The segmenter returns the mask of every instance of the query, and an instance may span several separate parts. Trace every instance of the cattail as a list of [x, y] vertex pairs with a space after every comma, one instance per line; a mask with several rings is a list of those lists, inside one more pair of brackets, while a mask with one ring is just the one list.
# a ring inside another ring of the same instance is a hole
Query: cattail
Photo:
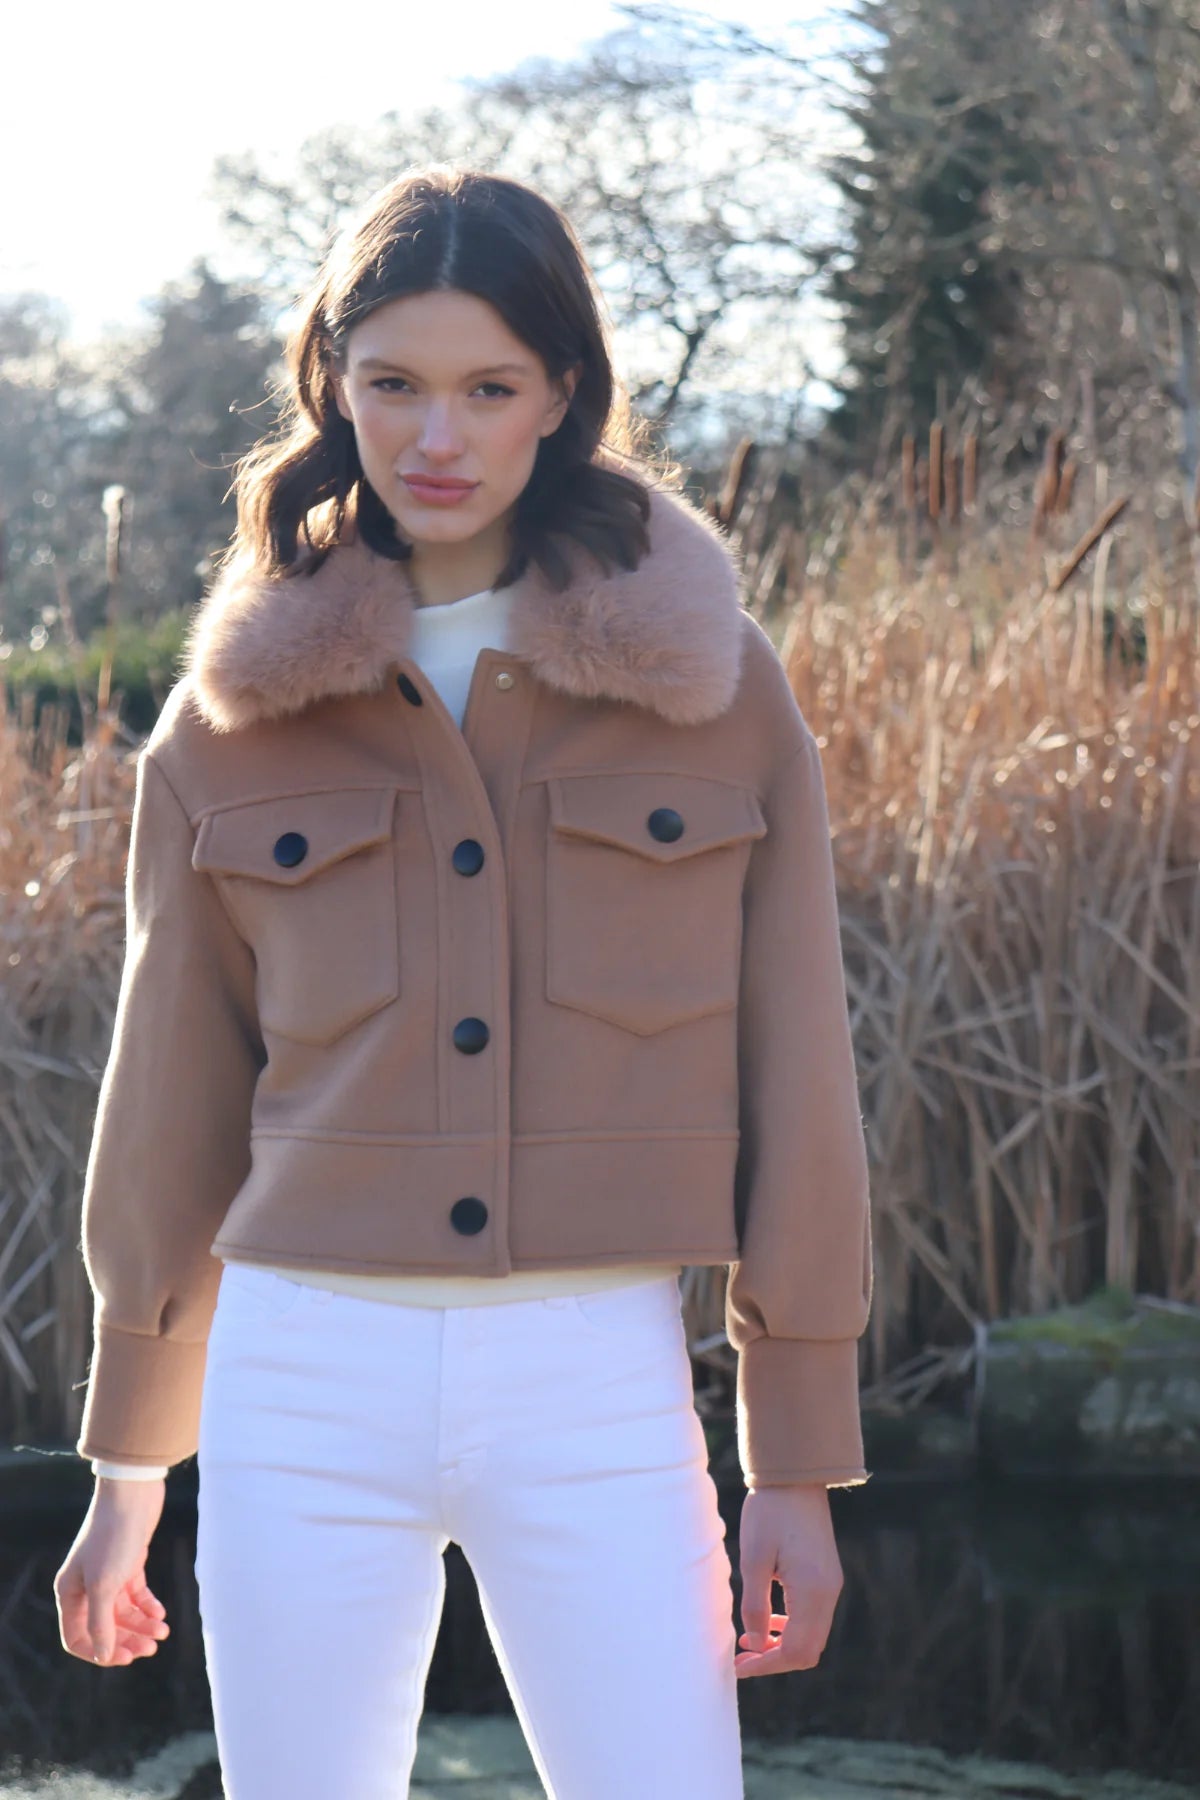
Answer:
[[1057, 508], [1059, 515], [1064, 514], [1069, 510], [1078, 468], [1077, 460], [1070, 459], [1064, 464], [1059, 485]]
[[113, 484], [105, 488], [102, 498], [102, 507], [106, 521], [106, 579], [111, 591], [118, 581], [121, 570], [120, 556], [122, 545], [121, 538], [126, 490], [120, 484]]
[[1033, 535], [1037, 536], [1048, 517], [1056, 512], [1065, 438], [1065, 434], [1061, 428], [1055, 428], [1048, 438], [1036, 487], [1033, 521]]
[[955, 523], [959, 516], [959, 490], [957, 458], [953, 453], [944, 458], [945, 512], [948, 522]]
[[929, 476], [928, 481], [929, 491], [928, 508], [930, 518], [937, 521], [941, 508], [943, 429], [941, 422], [935, 420], [930, 426], [929, 449]]
[[125, 514], [126, 489], [118, 483], [105, 488], [102, 498], [102, 506], [106, 522], [106, 570], [107, 592], [105, 645], [99, 675], [97, 701], [98, 712], [102, 715], [108, 710], [119, 600], [119, 585], [122, 567], [123, 529]]
[[911, 434], [905, 433], [902, 440], [902, 494], [904, 507], [911, 512], [916, 506], [915, 465], [916, 450], [915, 439]]
[[740, 500], [752, 473], [755, 445], [754, 440], [747, 437], [740, 440], [730, 460], [722, 490], [712, 511], [715, 518], [724, 528], [728, 529], [737, 512]]
[[970, 431], [965, 434], [963, 445], [963, 509], [973, 510], [976, 504], [977, 492], [977, 470], [978, 438], [976, 432]]

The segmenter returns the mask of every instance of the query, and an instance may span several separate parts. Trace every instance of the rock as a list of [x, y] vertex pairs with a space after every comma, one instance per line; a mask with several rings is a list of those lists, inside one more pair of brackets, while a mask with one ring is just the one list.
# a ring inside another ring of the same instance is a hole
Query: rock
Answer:
[[1200, 1309], [1163, 1303], [1106, 1287], [1081, 1304], [1038, 1315], [997, 1322], [987, 1327], [977, 1381], [977, 1425], [981, 1466], [1004, 1474], [1109, 1475], [1200, 1474]]

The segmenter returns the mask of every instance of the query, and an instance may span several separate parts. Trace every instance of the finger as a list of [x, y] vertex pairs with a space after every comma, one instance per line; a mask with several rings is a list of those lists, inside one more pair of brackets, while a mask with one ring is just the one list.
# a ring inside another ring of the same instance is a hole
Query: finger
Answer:
[[139, 1586], [130, 1589], [130, 1598], [147, 1613], [155, 1613], [160, 1617], [165, 1617], [165, 1607], [160, 1599], [152, 1591], [144, 1582]]
[[757, 1637], [749, 1633], [744, 1633], [738, 1641], [746, 1646], [740, 1653], [735, 1653], [735, 1665], [748, 1661], [758, 1662], [763, 1657], [771, 1654], [778, 1649], [782, 1641], [782, 1636], [777, 1630], [773, 1635], [763, 1638]]
[[69, 1647], [68, 1640], [76, 1640], [87, 1633], [87, 1617], [86, 1596], [82, 1591], [64, 1590], [56, 1592], [56, 1601], [60, 1624], [60, 1635], [65, 1647]]
[[156, 1654], [159, 1647], [159, 1641], [153, 1636], [140, 1632], [128, 1632], [123, 1634], [120, 1640], [120, 1648], [128, 1650], [131, 1656], [147, 1656]]
[[117, 1620], [123, 1626], [136, 1632], [158, 1636], [164, 1636], [170, 1631], [161, 1610], [145, 1608], [140, 1602], [124, 1599], [117, 1607]]
[[64, 1648], [81, 1659], [97, 1666], [124, 1666], [133, 1660], [135, 1656], [155, 1653], [158, 1647], [157, 1641], [138, 1633], [122, 1632], [114, 1635], [111, 1650], [106, 1654], [100, 1653], [90, 1635], [84, 1634], [64, 1640]]
[[122, 1621], [122, 1628], [127, 1637], [132, 1637], [157, 1643], [166, 1639], [170, 1633], [170, 1627], [165, 1621], [140, 1617]]
[[743, 1548], [740, 1560], [742, 1580], [740, 1602], [740, 1611], [743, 1629], [754, 1647], [765, 1645], [768, 1640], [769, 1623], [773, 1612], [771, 1601], [774, 1576], [774, 1558], [751, 1554]]
[[116, 1596], [110, 1589], [89, 1590], [87, 1608], [87, 1630], [92, 1644], [93, 1660], [106, 1665], [112, 1657], [117, 1643], [114, 1619]]
[[777, 1613], [772, 1607], [770, 1599], [771, 1582], [767, 1581], [765, 1597], [760, 1598], [757, 1594], [747, 1597], [747, 1590], [743, 1590], [741, 1609], [742, 1634], [752, 1648], [767, 1648], [771, 1640], [770, 1634], [773, 1629], [781, 1629], [786, 1622], [786, 1615]]
[[806, 1616], [794, 1613], [781, 1636], [772, 1647], [779, 1669], [807, 1669], [815, 1666], [825, 1647], [829, 1631], [810, 1614]]
[[802, 1671], [816, 1667], [820, 1658], [820, 1651], [797, 1650], [785, 1648], [783, 1641], [777, 1641], [767, 1650], [758, 1653], [746, 1652], [736, 1655], [734, 1661], [735, 1673], [739, 1678], [795, 1671]]
[[[788, 1614], [772, 1612], [769, 1616], [766, 1630], [771, 1633], [782, 1632], [788, 1621]], [[744, 1642], [754, 1634], [744, 1630], [737, 1641]]]

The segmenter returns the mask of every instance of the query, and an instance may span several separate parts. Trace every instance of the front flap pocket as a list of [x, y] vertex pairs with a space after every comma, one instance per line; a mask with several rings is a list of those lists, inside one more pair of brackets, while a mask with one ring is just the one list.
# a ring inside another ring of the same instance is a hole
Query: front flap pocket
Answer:
[[553, 777], [547, 781], [549, 819], [546, 892], [547, 998], [553, 1002], [583, 1011], [643, 1035], [737, 1005], [742, 930], [741, 893], [751, 846], [768, 829], [757, 797], [751, 789], [694, 774], [640, 772]]
[[757, 797], [750, 790], [704, 777], [672, 775], [598, 775], [551, 778], [548, 782], [551, 823], [557, 832], [612, 845], [661, 863], [675, 863], [700, 852], [757, 838], [765, 833], [766, 826]]
[[312, 1045], [327, 1044], [398, 997], [400, 964], [393, 817], [398, 789], [392, 787], [310, 791], [239, 803], [206, 815], [198, 829], [191, 862], [217, 879], [229, 909], [256, 957], [259, 1018], [264, 1032]]
[[304, 793], [234, 805], [205, 816], [198, 830], [192, 858], [194, 868], [216, 873], [237, 874], [294, 887], [343, 858], [389, 839], [396, 791], [393, 787]]

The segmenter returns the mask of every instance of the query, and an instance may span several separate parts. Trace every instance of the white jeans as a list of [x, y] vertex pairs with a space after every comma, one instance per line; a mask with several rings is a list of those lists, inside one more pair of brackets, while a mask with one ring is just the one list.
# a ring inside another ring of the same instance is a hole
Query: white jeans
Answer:
[[197, 1577], [206, 1662], [226, 1800], [406, 1800], [444, 1593], [443, 1548], [456, 1541], [472, 1567], [488, 1632], [539, 1775], [551, 1800], [743, 1800], [730, 1563], [697, 1413], [676, 1277], [590, 1293], [461, 1307], [407, 1306], [297, 1283], [273, 1271], [229, 1263], [223, 1273], [209, 1345], [199, 1431]]

